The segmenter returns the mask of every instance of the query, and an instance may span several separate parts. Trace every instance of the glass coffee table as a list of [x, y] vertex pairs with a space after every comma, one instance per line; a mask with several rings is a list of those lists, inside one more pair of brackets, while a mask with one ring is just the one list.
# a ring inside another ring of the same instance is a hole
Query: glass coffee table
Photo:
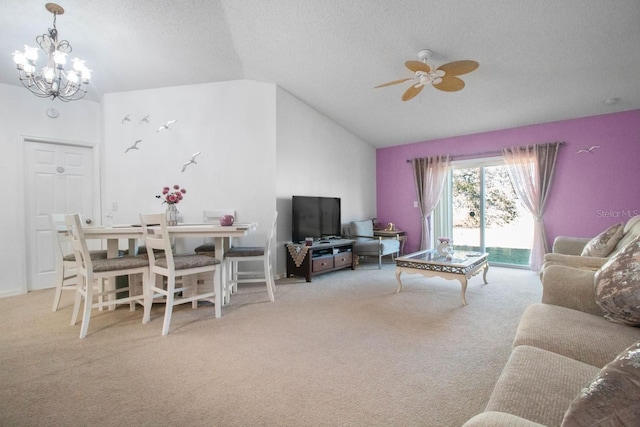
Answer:
[[396, 258], [396, 277], [399, 284], [398, 288], [396, 292], [400, 292], [402, 288], [401, 273], [420, 274], [426, 277], [433, 277], [437, 276], [451, 280], [458, 280], [462, 285], [461, 296], [463, 305], [467, 305], [465, 294], [468, 280], [482, 271], [483, 275], [484, 283], [487, 284], [486, 276], [488, 269], [488, 253], [472, 252], [454, 252], [452, 259], [448, 260], [443, 256], [434, 250], [424, 250], [401, 257]]

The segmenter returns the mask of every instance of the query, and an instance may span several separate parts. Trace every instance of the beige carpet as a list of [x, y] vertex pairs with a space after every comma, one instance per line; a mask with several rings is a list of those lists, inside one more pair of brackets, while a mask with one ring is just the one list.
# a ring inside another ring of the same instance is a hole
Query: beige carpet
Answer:
[[0, 426], [148, 425], [237, 426], [458, 426], [484, 408], [495, 382], [508, 356], [519, 318], [526, 306], [539, 301], [541, 288], [537, 275], [530, 271], [490, 268], [486, 286], [478, 276], [470, 280], [466, 307], [461, 305], [459, 283], [436, 278], [427, 280], [417, 275], [403, 275], [404, 289], [397, 295], [393, 264], [384, 265], [381, 271], [369, 263], [354, 271], [346, 270], [315, 277], [310, 284], [296, 277], [277, 281], [276, 302], [270, 304], [264, 286], [243, 287], [223, 309], [223, 317], [215, 320], [211, 306], [177, 308], [168, 337], [160, 336], [163, 306], [155, 307], [150, 324], [141, 325], [142, 309], [131, 313], [125, 306], [113, 312], [94, 311], [87, 339], [78, 340], [79, 326], [69, 326], [73, 293], [66, 292], [59, 312], [51, 312], [53, 293], [50, 289], [0, 300]]

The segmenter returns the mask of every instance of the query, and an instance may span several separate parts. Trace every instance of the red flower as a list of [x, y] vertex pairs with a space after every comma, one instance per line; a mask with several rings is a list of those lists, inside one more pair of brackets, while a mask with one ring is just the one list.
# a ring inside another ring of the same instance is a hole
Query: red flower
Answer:
[[183, 199], [183, 195], [186, 194], [186, 189], [180, 187], [180, 186], [176, 184], [172, 187], [174, 191], [171, 191], [171, 187], [163, 187], [162, 195], [157, 195], [156, 198], [164, 199], [163, 203], [172, 204], [177, 204]]

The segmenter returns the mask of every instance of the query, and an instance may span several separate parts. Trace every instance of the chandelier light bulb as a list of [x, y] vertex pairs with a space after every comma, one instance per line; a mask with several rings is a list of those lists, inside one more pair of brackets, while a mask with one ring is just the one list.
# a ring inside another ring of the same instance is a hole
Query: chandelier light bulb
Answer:
[[19, 66], [24, 66], [27, 62], [26, 55], [22, 52], [17, 50], [13, 52], [14, 62]]
[[78, 83], [79, 79], [77, 73], [73, 70], [67, 74], [67, 78], [70, 82], [74, 84]]
[[77, 58], [74, 58], [73, 61], [73, 69], [76, 71], [81, 71], [85, 68], [84, 61]]
[[37, 61], [38, 57], [38, 52], [36, 48], [33, 48], [27, 45], [24, 46], [25, 50], [24, 49], [26, 59], [30, 61]]
[[62, 66], [66, 64], [66, 53], [56, 51], [53, 56], [54, 61], [58, 66]]
[[56, 17], [64, 13], [64, 8], [54, 3], [47, 3], [45, 7], [53, 16], [53, 27], [46, 33], [36, 37], [36, 41], [44, 55], [48, 58], [43, 68], [37, 71], [38, 49], [25, 45], [24, 52], [15, 51], [13, 55], [19, 74], [19, 78], [23, 85], [38, 97], [55, 99], [59, 99], [66, 102], [83, 98], [87, 91], [87, 86], [90, 80], [91, 73], [82, 60], [74, 57], [71, 71], [64, 71], [67, 63], [67, 56], [73, 49], [67, 40], [59, 40], [56, 25]]

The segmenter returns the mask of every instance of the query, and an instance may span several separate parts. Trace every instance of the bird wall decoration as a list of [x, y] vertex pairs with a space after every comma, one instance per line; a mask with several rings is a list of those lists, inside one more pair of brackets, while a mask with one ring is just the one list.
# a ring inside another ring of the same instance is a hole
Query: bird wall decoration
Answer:
[[185, 172], [186, 168], [190, 165], [193, 164], [197, 164], [196, 160], [195, 160], [197, 156], [198, 156], [202, 153], [200, 152], [196, 152], [198, 153], [193, 154], [190, 160], [183, 164], [182, 171], [183, 172]]
[[170, 121], [169, 121], [160, 127], [156, 132], [160, 132], [166, 130], [171, 130], [171, 125], [176, 122], [178, 121], [176, 120], [172, 120]]
[[140, 121], [140, 124], [145, 123], [150, 123], [150, 120], [149, 122], [150, 115], [146, 115], [148, 116], [144, 116]]
[[125, 121], [131, 121], [130, 116], [130, 114], [128, 114], [122, 119], [121, 124], [124, 124]]
[[592, 154], [594, 150], [600, 148], [600, 146], [598, 145], [594, 145], [588, 148], [579, 150], [576, 154], [589, 153], [591, 153]]
[[132, 146], [128, 147], [125, 151], [125, 153], [126, 153], [131, 150], [139, 150], [138, 146], [137, 146], [142, 140], [140, 139], [138, 140], [136, 140]]

